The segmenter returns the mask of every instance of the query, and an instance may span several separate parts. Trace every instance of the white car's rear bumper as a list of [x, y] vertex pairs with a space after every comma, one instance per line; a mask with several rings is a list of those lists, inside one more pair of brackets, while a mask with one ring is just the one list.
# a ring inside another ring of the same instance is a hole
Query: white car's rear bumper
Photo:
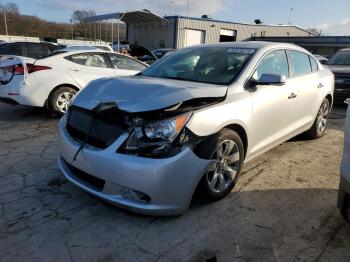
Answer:
[[33, 87], [33, 85], [26, 85], [23, 81], [23, 77], [19, 76], [15, 76], [8, 84], [4, 85], [0, 85], [0, 101], [7, 102], [7, 103], [24, 105], [28, 106], [32, 106], [43, 107], [45, 103], [45, 100], [43, 100], [42, 96], [38, 95], [37, 91], [38, 89]]

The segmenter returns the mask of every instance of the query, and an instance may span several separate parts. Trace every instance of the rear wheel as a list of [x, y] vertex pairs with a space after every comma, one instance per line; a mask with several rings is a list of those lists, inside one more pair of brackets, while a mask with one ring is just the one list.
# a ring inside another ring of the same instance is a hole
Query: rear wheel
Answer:
[[50, 95], [48, 103], [49, 109], [54, 113], [59, 116], [60, 116], [66, 113], [71, 102], [74, 96], [77, 92], [76, 90], [70, 87], [61, 87], [57, 89]]
[[317, 115], [317, 116], [313, 125], [306, 133], [310, 138], [314, 139], [319, 138], [325, 134], [326, 127], [329, 113], [330, 111], [330, 104], [329, 100], [325, 98], [322, 103]]
[[199, 150], [199, 154], [204, 157], [213, 160], [211, 165], [201, 180], [199, 186], [200, 193], [207, 199], [211, 201], [219, 200], [229, 194], [233, 188], [240, 175], [244, 157], [244, 149], [242, 141], [239, 135], [235, 131], [228, 129], [224, 129], [204, 144]]

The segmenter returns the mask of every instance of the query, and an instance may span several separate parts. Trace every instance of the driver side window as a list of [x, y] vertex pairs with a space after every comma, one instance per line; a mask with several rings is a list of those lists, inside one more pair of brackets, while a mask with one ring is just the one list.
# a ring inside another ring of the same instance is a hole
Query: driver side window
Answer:
[[258, 79], [264, 74], [280, 75], [281, 76], [289, 77], [289, 69], [287, 57], [285, 50], [277, 50], [269, 53], [261, 60], [257, 68], [257, 77]]

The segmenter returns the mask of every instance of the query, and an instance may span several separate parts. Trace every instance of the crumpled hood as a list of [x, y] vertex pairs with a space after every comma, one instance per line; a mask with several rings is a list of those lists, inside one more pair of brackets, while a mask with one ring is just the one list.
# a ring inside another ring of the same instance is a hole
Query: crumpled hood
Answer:
[[350, 66], [345, 66], [329, 65], [324, 65], [328, 68], [334, 73], [341, 73], [350, 74]]
[[198, 83], [185, 81], [166, 79], [137, 76], [113, 78], [104, 78], [93, 81], [84, 89], [80, 92], [74, 100], [73, 105], [90, 110], [97, 107], [100, 103], [115, 102], [119, 109], [128, 112], [143, 112], [161, 109], [175, 105], [182, 102], [196, 98], [206, 98], [225, 97], [227, 90], [227, 86]]

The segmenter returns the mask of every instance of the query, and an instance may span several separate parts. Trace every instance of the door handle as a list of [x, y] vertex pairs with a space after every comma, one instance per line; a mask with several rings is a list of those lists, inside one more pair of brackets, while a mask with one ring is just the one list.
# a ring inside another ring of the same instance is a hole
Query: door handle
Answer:
[[292, 92], [288, 97], [288, 99], [293, 99], [297, 97], [297, 95], [296, 94]]
[[319, 88], [319, 89], [324, 87], [325, 86], [321, 83], [318, 83], [320, 84], [316, 87], [318, 88]]
[[79, 72], [79, 69], [70, 69], [70, 70], [75, 72]]

